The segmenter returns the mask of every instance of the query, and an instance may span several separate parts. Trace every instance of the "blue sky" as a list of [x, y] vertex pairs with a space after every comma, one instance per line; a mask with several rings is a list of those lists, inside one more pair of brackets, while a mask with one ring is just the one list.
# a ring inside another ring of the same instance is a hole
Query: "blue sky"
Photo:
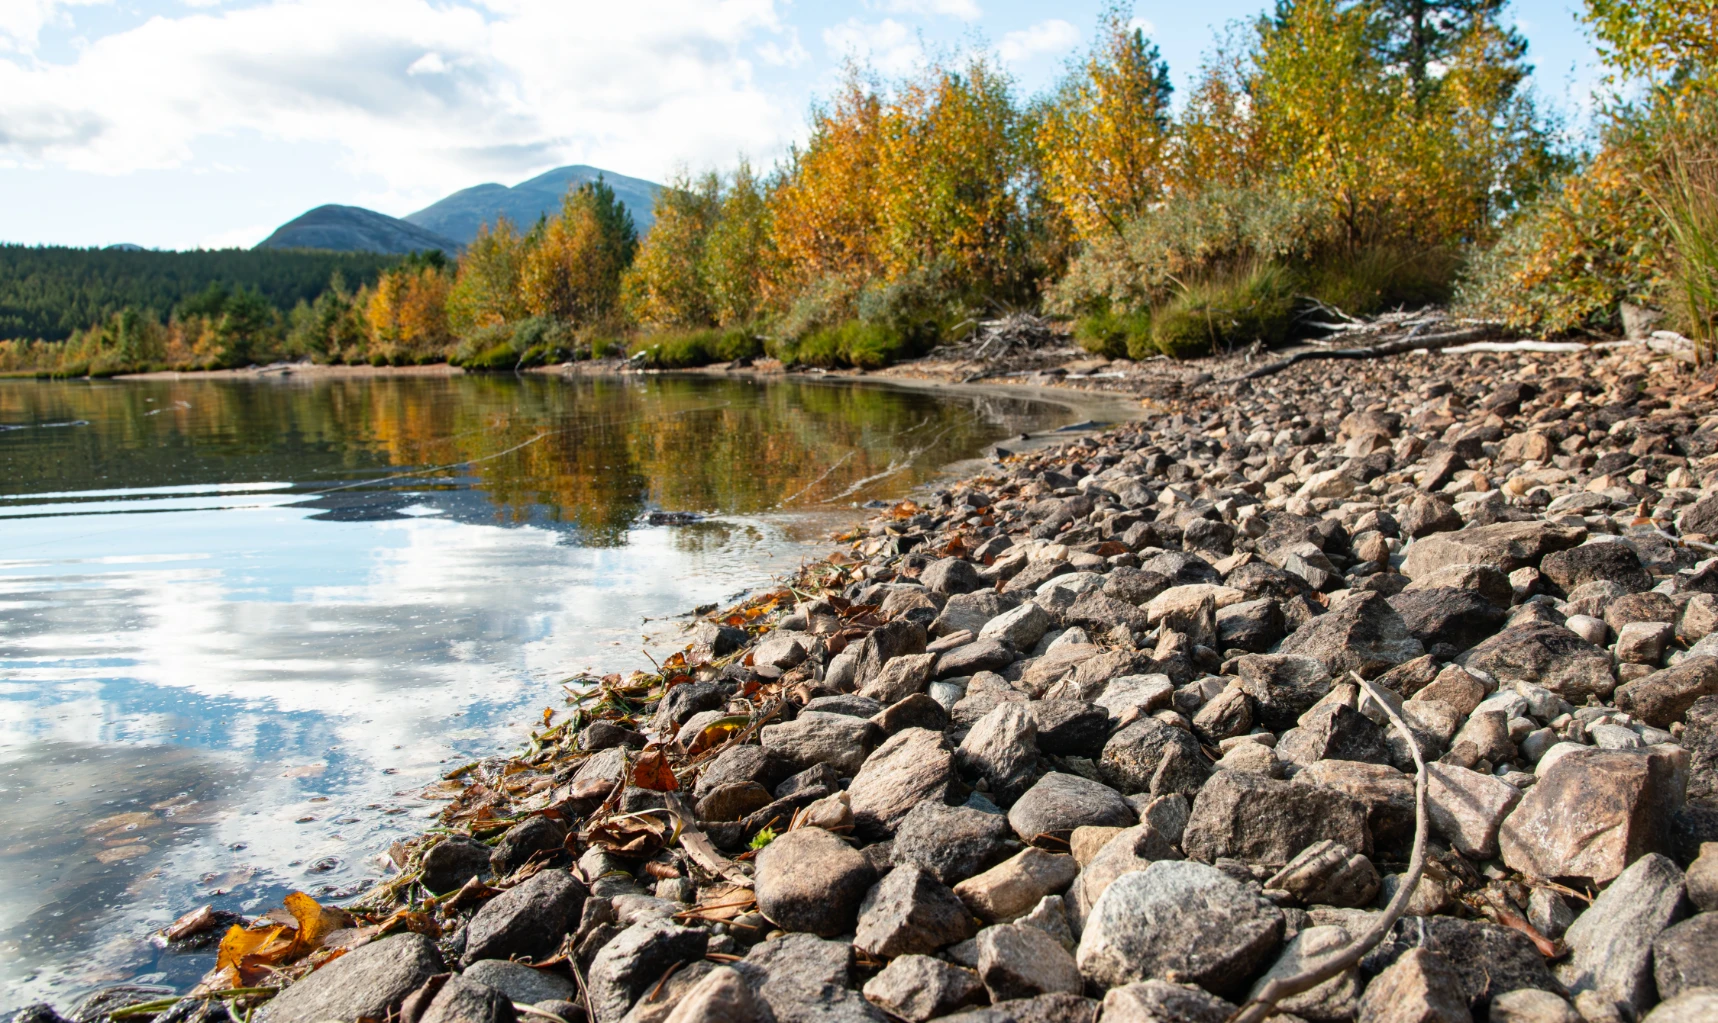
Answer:
[[[1046, 88], [1091, 38], [1101, 0], [1029, 3], [1012, 0], [631, 0], [233, 0], [0, 0], [0, 241], [84, 245], [129, 242], [163, 248], [250, 246], [283, 221], [324, 202], [347, 203], [402, 216], [456, 189], [488, 180], [512, 184], [559, 165], [580, 162], [659, 181], [677, 165], [725, 168], [742, 153], [766, 165], [803, 133], [809, 103], [830, 86], [845, 56], [857, 53], [887, 73], [908, 71], [928, 53], [956, 53], [979, 44], [997, 50], [1027, 94]], [[1530, 40], [1536, 88], [1547, 105], [1580, 126], [1597, 78], [1592, 49], [1569, 0], [1516, 0], [1510, 14]], [[1260, 13], [1264, 0], [1138, 1], [1133, 12], [1167, 57], [1178, 87], [1186, 86], [1225, 25]]]

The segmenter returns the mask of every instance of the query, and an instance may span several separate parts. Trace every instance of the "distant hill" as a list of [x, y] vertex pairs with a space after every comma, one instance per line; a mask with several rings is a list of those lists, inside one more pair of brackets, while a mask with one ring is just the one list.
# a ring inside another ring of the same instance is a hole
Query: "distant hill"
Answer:
[[283, 225], [257, 245], [256, 249], [309, 249], [403, 255], [414, 251], [439, 250], [450, 256], [457, 256], [464, 246], [462, 242], [402, 219], [387, 216], [364, 208], [331, 204], [315, 208]]
[[556, 214], [564, 197], [571, 188], [602, 176], [631, 214], [641, 237], [653, 223], [652, 206], [661, 185], [584, 165], [573, 165], [552, 170], [512, 187], [489, 182], [461, 190], [421, 210], [405, 216], [402, 220], [464, 244], [470, 244], [483, 224], [494, 222], [499, 215], [506, 215], [520, 230], [527, 230], [540, 216]]

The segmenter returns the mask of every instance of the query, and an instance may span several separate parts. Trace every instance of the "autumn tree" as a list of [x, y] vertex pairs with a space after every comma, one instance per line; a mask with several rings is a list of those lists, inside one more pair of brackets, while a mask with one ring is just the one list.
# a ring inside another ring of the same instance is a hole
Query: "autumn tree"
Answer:
[[1141, 30], [1130, 25], [1122, 8], [1111, 8], [1102, 16], [1097, 41], [1088, 55], [1071, 69], [1045, 107], [1034, 135], [1048, 193], [1084, 240], [1104, 233], [1119, 235], [1128, 221], [1141, 216], [1162, 197], [1167, 175], [1171, 87], [1167, 64]]
[[560, 215], [547, 223], [524, 257], [520, 274], [521, 301], [530, 315], [556, 318], [582, 325], [600, 323], [618, 311], [621, 276], [635, 257], [637, 236], [632, 217], [607, 184], [600, 179], [580, 185], [565, 198]]
[[507, 217], [501, 215], [493, 226], [484, 224], [458, 261], [455, 279], [448, 296], [448, 315], [451, 328], [462, 334], [480, 328], [499, 326], [517, 320], [526, 314], [520, 287], [521, 273], [526, 254], [525, 241]]
[[449, 274], [442, 267], [408, 265], [382, 274], [369, 298], [366, 311], [371, 341], [370, 359], [394, 364], [427, 362], [445, 358], [452, 340], [447, 311], [451, 283]]
[[803, 148], [796, 146], [788, 153], [782, 184], [770, 198], [771, 238], [784, 266], [781, 276], [772, 283], [772, 295], [780, 302], [826, 276], [858, 282], [881, 273], [883, 260], [878, 201], [880, 123], [883, 105], [873, 85], [854, 67], [850, 67], [832, 103], [813, 110], [810, 136]]
[[714, 317], [722, 327], [747, 324], [758, 317], [766, 288], [779, 272], [778, 257], [773, 245], [771, 207], [767, 183], [760, 181], [747, 160], [741, 160], [721, 195], [716, 217], [705, 246], [704, 276]]
[[626, 275], [623, 288], [627, 311], [638, 323], [650, 327], [692, 327], [709, 325], [714, 319], [713, 299], [706, 276], [706, 245], [720, 210], [720, 181], [713, 172], [694, 180], [683, 172], [675, 176], [654, 198], [655, 224]]

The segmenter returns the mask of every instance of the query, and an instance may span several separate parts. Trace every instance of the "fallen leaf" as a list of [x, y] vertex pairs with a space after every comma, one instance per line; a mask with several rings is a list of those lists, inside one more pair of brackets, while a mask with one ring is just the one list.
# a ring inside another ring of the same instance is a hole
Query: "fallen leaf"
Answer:
[[284, 902], [287, 909], [297, 921], [298, 926], [295, 940], [288, 959], [297, 959], [319, 948], [327, 935], [337, 930], [353, 926], [356, 922], [350, 914], [341, 909], [323, 906], [310, 896], [302, 892], [293, 892], [285, 897]]
[[633, 768], [631, 784], [640, 788], [658, 792], [678, 791], [679, 784], [662, 751], [658, 750], [650, 750], [641, 755]]

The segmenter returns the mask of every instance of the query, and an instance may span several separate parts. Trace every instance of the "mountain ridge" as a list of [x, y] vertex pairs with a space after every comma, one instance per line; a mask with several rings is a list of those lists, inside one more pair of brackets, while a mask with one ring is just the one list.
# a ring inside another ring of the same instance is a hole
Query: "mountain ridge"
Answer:
[[652, 209], [655, 197], [662, 185], [588, 165], [577, 164], [552, 169], [511, 187], [490, 181], [462, 189], [422, 209], [403, 216], [404, 221], [468, 245], [485, 223], [492, 226], [499, 216], [506, 215], [520, 231], [528, 230], [540, 216], [555, 214], [569, 189], [602, 178], [614, 191], [618, 200], [625, 204], [641, 237], [653, 223]]
[[415, 251], [438, 250], [454, 258], [464, 249], [463, 243], [404, 220], [361, 207], [327, 204], [314, 208], [282, 225], [257, 245], [255, 249], [316, 249], [334, 251], [359, 251], [404, 255]]

